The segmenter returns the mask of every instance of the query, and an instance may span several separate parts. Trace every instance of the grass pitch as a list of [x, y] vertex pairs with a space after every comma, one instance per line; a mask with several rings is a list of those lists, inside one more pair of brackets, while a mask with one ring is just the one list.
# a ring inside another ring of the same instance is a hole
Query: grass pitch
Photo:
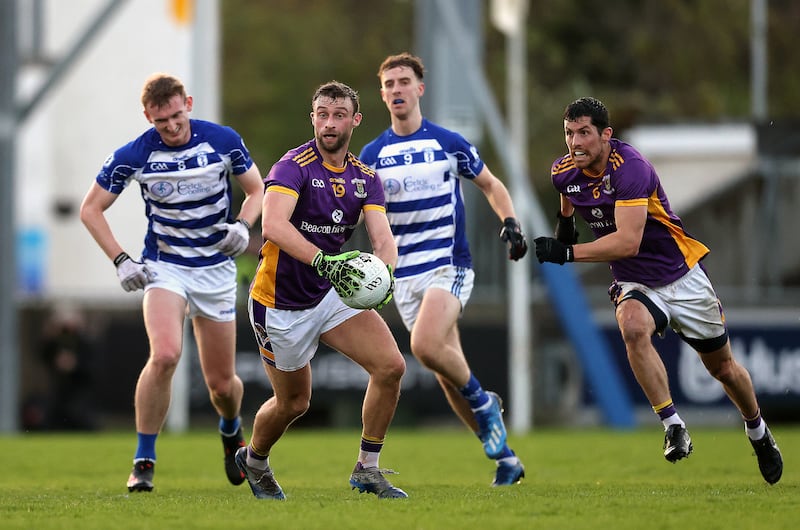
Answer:
[[741, 428], [691, 428], [695, 451], [689, 458], [672, 466], [661, 456], [662, 432], [656, 427], [625, 432], [596, 429], [561, 430], [539, 429], [525, 436], [510, 436], [510, 444], [524, 461], [527, 476], [519, 486], [490, 488], [495, 464], [484, 457], [477, 439], [461, 429], [392, 429], [380, 463], [401, 473], [389, 478], [411, 496], [405, 500], [384, 500], [349, 489], [348, 478], [358, 452], [359, 431], [291, 429], [272, 451], [271, 464], [287, 496], [286, 502], [258, 501], [245, 484], [233, 488], [224, 477], [220, 439], [213, 429], [174, 435], [166, 432], [159, 437], [154, 492], [129, 494], [125, 485], [135, 445], [134, 433], [26, 434], [0, 437], [0, 528], [71, 529], [226, 529], [241, 528], [322, 529], [589, 529], [752, 529], [764, 530], [797, 528], [800, 511], [800, 476], [795, 457], [800, 449], [800, 427], [775, 425], [771, 428], [783, 452], [785, 468], [781, 482], [769, 487], [760, 476], [752, 451]]

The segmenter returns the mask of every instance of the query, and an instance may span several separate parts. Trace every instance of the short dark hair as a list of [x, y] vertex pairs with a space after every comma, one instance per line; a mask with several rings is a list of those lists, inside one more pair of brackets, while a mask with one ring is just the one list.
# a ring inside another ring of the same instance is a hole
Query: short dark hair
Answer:
[[184, 85], [177, 77], [163, 73], [154, 73], [146, 80], [142, 90], [141, 101], [145, 109], [149, 106], [153, 106], [159, 108], [169, 104], [170, 100], [177, 95], [182, 97], [185, 101], [187, 97]]
[[420, 58], [407, 52], [403, 52], [399, 54], [388, 56], [380, 65], [377, 75], [380, 79], [384, 71], [395, 68], [404, 66], [412, 69], [416, 77], [421, 81], [424, 77], [424, 64]]
[[359, 96], [357, 92], [346, 84], [333, 80], [319, 86], [316, 90], [312, 98], [312, 111], [316, 101], [321, 97], [326, 97], [333, 100], [342, 99], [348, 99], [353, 103], [353, 115], [359, 112]]
[[602, 102], [592, 97], [582, 97], [569, 104], [565, 109], [563, 119], [567, 121], [575, 121], [581, 117], [587, 116], [591, 118], [591, 122], [601, 133], [606, 128], [610, 127], [610, 118], [608, 110]]

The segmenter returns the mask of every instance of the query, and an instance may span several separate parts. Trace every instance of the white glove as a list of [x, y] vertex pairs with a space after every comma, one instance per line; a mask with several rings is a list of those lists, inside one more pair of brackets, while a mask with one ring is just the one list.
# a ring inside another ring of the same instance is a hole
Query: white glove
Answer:
[[119, 280], [124, 290], [129, 292], [144, 288], [149, 283], [154, 280], [154, 276], [144, 263], [134, 261], [130, 256], [123, 252], [115, 258], [114, 262]]
[[240, 255], [247, 249], [249, 242], [249, 226], [242, 218], [232, 223], [228, 223], [223, 226], [228, 231], [223, 239], [218, 242], [217, 247], [220, 252], [228, 256], [235, 257]]

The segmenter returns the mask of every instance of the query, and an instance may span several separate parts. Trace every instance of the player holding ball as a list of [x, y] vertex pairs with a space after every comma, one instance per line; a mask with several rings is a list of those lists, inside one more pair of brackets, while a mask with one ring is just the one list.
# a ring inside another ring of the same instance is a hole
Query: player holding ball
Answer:
[[[397, 406], [406, 363], [386, 323], [376, 311], [351, 308], [340, 299], [356, 289], [363, 274], [351, 261], [360, 251], [341, 252], [362, 217], [375, 255], [390, 266], [397, 262], [397, 249], [385, 214], [383, 190], [378, 176], [347, 150], [353, 131], [361, 121], [358, 94], [347, 85], [332, 81], [319, 87], [313, 95], [311, 118], [315, 138], [287, 152], [272, 168], [265, 180], [265, 193], [262, 211], [262, 233], [264, 240], [257, 272], [250, 289], [249, 314], [263, 363], [274, 393], [256, 412], [250, 443], [236, 453], [236, 461], [257, 498], [280, 500], [286, 498], [269, 465], [270, 450], [291, 424], [308, 410], [312, 392], [311, 361], [321, 341], [363, 367], [370, 376], [362, 407], [362, 434], [358, 458], [349, 480], [350, 486], [383, 498], [405, 498], [408, 494], [392, 485], [378, 466], [383, 443]], [[381, 306], [392, 297], [390, 291]]]

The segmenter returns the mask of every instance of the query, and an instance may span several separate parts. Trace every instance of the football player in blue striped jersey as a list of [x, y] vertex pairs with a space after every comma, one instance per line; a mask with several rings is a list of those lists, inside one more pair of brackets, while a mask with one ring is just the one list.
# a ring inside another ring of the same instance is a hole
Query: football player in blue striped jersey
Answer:
[[458, 321], [471, 295], [474, 274], [466, 231], [465, 207], [462, 189], [463, 182], [471, 182], [483, 193], [500, 222], [500, 239], [508, 244], [508, 258], [517, 261], [525, 255], [527, 247], [508, 189], [489, 169], [479, 155], [477, 148], [456, 132], [444, 128], [423, 117], [419, 102], [425, 91], [423, 62], [407, 52], [387, 57], [379, 67], [380, 94], [390, 114], [391, 126], [363, 148], [359, 158], [377, 171], [383, 183], [386, 199], [386, 210], [398, 248], [394, 301], [410, 335], [412, 352], [423, 365], [434, 372], [454, 412], [480, 439], [487, 457], [496, 461], [495, 486], [516, 484], [525, 474], [519, 459], [506, 443], [507, 435], [502, 416], [501, 400], [497, 394], [485, 391], [466, 360], [459, 335]]
[[[121, 284], [126, 291], [144, 290], [143, 309], [145, 326], [150, 346], [149, 358], [139, 376], [135, 393], [136, 427], [139, 440], [127, 486], [130, 491], [151, 491], [156, 454], [155, 440], [165, 420], [170, 401], [172, 378], [181, 355], [185, 315], [192, 319], [200, 363], [211, 401], [219, 415], [227, 478], [236, 486], [245, 480], [234, 461], [235, 449], [244, 445], [239, 414], [244, 385], [235, 372], [236, 306], [236, 257], [248, 247], [250, 226], [260, 218], [263, 189], [262, 177], [239, 134], [230, 127], [190, 118], [193, 100], [180, 80], [171, 75], [158, 73], [145, 80], [141, 98], [145, 117], [153, 127], [109, 155], [84, 199], [80, 211], [81, 220], [115, 268]], [[105, 213], [132, 181], [138, 182], [148, 222], [141, 257], [128, 255], [114, 235]], [[244, 191], [244, 200], [238, 208], [233, 203], [233, 180]]]

